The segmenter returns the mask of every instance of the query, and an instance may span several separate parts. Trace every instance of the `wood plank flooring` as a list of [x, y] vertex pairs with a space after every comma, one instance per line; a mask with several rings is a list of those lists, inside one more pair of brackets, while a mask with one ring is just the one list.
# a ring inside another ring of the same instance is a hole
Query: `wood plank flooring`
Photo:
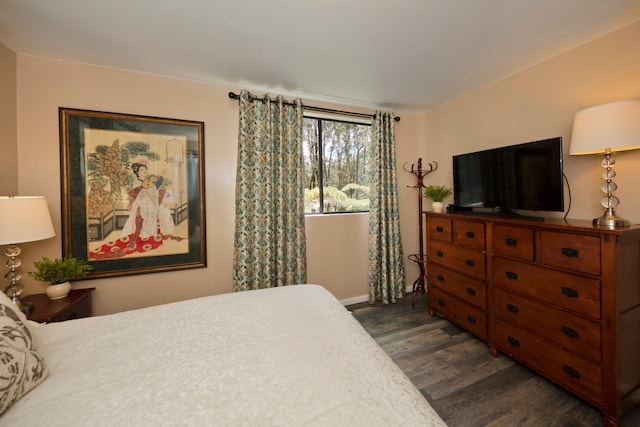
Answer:
[[[486, 344], [441, 317], [430, 317], [426, 310], [426, 295], [419, 295], [413, 310], [410, 295], [396, 304], [371, 306], [367, 303], [356, 304], [347, 307], [362, 325], [401, 368], [450, 427], [498, 426], [565, 427], [597, 427], [602, 425], [601, 412], [504, 355], [495, 358], [490, 355]], [[636, 407], [621, 419], [621, 427], [640, 426], [640, 408]]]

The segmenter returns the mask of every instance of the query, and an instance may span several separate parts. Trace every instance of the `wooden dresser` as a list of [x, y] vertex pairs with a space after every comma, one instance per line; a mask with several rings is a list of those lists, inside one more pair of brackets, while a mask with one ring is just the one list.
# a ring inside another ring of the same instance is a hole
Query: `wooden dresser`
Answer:
[[453, 322], [459, 325], [483, 340], [487, 340], [487, 305], [485, 223], [463, 219], [454, 220], [450, 217], [429, 215], [427, 221], [427, 266], [428, 302], [431, 316], [436, 310]]
[[605, 425], [615, 426], [623, 413], [640, 402], [640, 226], [613, 229], [593, 227], [590, 221], [570, 221], [554, 220], [536, 221], [485, 216], [427, 213], [427, 279], [429, 312], [432, 316], [437, 312], [488, 343], [491, 353], [496, 357], [501, 351], [602, 410]]

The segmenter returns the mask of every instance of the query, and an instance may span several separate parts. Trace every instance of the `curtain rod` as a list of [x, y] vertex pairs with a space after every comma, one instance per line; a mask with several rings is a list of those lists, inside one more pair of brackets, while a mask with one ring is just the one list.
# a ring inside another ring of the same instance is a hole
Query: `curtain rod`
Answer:
[[[303, 108], [306, 110], [320, 112], [338, 114], [348, 115], [357, 117], [371, 118], [375, 116], [371, 114], [352, 112], [320, 107], [308, 106], [304, 105]], [[228, 95], [230, 99], [234, 99], [239, 100], [240, 97], [241, 96], [233, 92], [229, 92]], [[264, 101], [266, 98], [252, 95], [250, 97], [251, 100], [260, 100]], [[400, 117], [394, 116], [394, 121], [400, 121]], [[293, 103], [288, 101], [283, 102], [287, 105], [293, 105]]]

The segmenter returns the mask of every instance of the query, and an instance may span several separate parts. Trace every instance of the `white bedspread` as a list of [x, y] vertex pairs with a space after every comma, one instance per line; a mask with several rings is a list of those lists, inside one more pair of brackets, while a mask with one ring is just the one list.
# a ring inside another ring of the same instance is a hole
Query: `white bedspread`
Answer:
[[416, 388], [343, 306], [325, 288], [315, 285], [299, 285], [288, 287], [219, 295], [105, 316], [88, 318], [39, 326], [36, 331], [38, 347], [50, 371], [49, 377], [0, 417], [1, 426], [369, 426], [435, 426], [444, 424]]

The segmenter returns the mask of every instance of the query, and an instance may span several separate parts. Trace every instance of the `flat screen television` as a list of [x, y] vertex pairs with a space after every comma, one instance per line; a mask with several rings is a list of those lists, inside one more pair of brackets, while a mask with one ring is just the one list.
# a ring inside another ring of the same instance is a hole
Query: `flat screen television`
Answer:
[[501, 215], [513, 215], [515, 210], [552, 211], [564, 211], [562, 140], [561, 136], [548, 139], [469, 153], [453, 156], [453, 178], [454, 200], [453, 210], [472, 211], [476, 208], [491, 208], [489, 209], [475, 209], [479, 213], [493, 213]]

